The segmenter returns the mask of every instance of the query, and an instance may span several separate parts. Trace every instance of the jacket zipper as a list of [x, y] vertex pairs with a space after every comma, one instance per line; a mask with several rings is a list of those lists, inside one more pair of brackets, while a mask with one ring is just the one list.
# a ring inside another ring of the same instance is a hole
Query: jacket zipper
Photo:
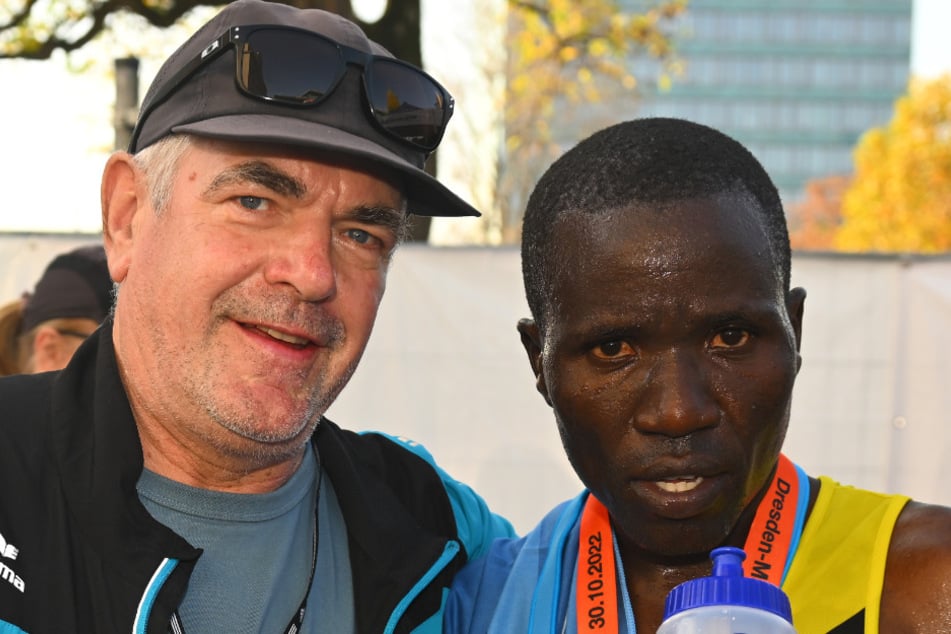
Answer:
[[425, 574], [416, 583], [396, 606], [385, 626], [384, 634], [392, 634], [395, 630], [396, 626], [408, 607], [459, 552], [461, 548], [459, 542], [450, 539], [445, 546], [441, 555]]

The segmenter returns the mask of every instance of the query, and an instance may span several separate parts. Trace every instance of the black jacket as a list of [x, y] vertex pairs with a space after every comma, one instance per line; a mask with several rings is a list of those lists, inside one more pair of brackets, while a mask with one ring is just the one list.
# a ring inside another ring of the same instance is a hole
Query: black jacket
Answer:
[[[171, 615], [183, 596], [189, 576], [200, 553], [171, 530], [153, 519], [138, 499], [135, 487], [144, 462], [132, 413], [118, 373], [109, 321], [79, 349], [68, 367], [61, 372], [0, 378], [0, 633], [9, 623], [31, 634], [58, 633], [167, 632]], [[468, 558], [482, 552], [492, 537], [512, 532], [507, 522], [490, 514], [479, 497], [435, 468], [424, 453], [380, 434], [355, 434], [323, 419], [313, 440], [338, 496], [348, 530], [357, 630], [369, 634], [418, 631], [439, 631], [443, 589]]]

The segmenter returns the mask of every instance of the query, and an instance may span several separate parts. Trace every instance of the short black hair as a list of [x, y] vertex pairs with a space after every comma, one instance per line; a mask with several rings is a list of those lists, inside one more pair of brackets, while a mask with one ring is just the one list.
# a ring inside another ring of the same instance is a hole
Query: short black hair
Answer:
[[561, 218], [571, 214], [607, 214], [640, 203], [661, 203], [726, 193], [752, 196], [760, 210], [779, 281], [789, 291], [791, 258], [787, 225], [779, 193], [763, 167], [748, 149], [731, 137], [710, 127], [682, 119], [668, 118], [644, 118], [619, 123], [596, 132], [557, 159], [541, 177], [530, 196], [523, 219], [522, 236], [522, 270], [527, 299], [533, 317], [543, 328], [554, 265], [558, 257], [551, 245], [553, 228]]

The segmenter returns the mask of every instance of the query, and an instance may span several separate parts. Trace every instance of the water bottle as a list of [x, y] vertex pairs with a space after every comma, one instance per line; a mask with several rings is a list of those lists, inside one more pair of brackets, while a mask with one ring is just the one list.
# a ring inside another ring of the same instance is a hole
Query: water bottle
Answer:
[[794, 634], [790, 604], [788, 598], [780, 588], [765, 581], [743, 576], [742, 562], [746, 555], [742, 548], [722, 547], [712, 551], [713, 571], [711, 576], [687, 581], [673, 588], [666, 598], [664, 620], [656, 634]]

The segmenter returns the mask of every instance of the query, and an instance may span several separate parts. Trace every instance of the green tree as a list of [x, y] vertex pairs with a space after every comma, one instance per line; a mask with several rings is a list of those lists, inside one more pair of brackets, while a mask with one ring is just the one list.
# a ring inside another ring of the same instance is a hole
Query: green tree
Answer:
[[855, 177], [843, 200], [843, 222], [836, 236], [836, 246], [846, 251], [914, 252], [931, 253], [951, 251], [951, 74], [932, 80], [911, 80], [907, 94], [897, 101], [893, 119], [885, 126], [871, 130], [862, 137], [855, 151]]

